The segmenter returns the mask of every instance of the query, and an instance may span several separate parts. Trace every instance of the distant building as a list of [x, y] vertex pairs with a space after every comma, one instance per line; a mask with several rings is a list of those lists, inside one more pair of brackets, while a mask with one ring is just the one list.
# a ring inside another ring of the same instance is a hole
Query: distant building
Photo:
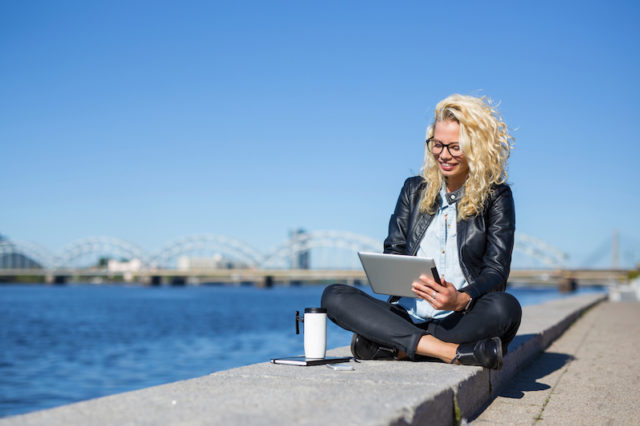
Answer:
[[[291, 269], [310, 269], [310, 252], [309, 248], [304, 250], [292, 251], [290, 261]], [[305, 229], [299, 228], [290, 232], [289, 235], [290, 239], [293, 240], [299, 239], [303, 240], [306, 233]]]
[[182, 256], [177, 259], [177, 269], [182, 271], [197, 270], [226, 269], [231, 269], [246, 268], [248, 267], [247, 263], [234, 261], [228, 259], [219, 254], [216, 254], [210, 257], [194, 257]]
[[42, 265], [31, 258], [21, 253], [20, 249], [10, 242], [7, 238], [0, 234], [0, 269], [42, 269]]
[[140, 259], [135, 258], [128, 261], [118, 261], [113, 259], [109, 259], [107, 263], [107, 271], [111, 273], [119, 273], [136, 272], [141, 270], [143, 265]]
[[184, 271], [198, 269], [220, 269], [222, 266], [223, 257], [219, 254], [217, 254], [211, 257], [194, 257], [182, 256], [177, 259], [177, 268]]
[[142, 260], [135, 258], [128, 261], [119, 261], [112, 259], [108, 259], [107, 264], [107, 271], [111, 274], [115, 274], [122, 275], [123, 279], [128, 282], [132, 281], [134, 278], [134, 273], [139, 271], [143, 268]]
[[0, 254], [0, 269], [42, 269], [42, 265], [30, 258], [20, 253], [11, 253], [9, 254]]

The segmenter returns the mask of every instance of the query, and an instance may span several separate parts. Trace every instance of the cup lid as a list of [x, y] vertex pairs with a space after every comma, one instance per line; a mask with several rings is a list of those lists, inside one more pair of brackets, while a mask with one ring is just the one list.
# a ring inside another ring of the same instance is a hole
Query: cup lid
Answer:
[[305, 308], [304, 312], [307, 313], [327, 313], [327, 309], [325, 308]]

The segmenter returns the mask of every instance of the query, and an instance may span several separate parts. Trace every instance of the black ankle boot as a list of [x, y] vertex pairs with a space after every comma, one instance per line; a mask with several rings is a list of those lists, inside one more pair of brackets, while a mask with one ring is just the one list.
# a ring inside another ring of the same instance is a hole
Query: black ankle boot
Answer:
[[384, 347], [359, 335], [354, 333], [351, 343], [351, 352], [356, 359], [363, 360], [390, 360], [394, 359], [398, 351], [392, 348]]
[[460, 344], [456, 352], [456, 356], [451, 362], [459, 361], [463, 365], [480, 366], [498, 370], [502, 368], [503, 358], [501, 339], [497, 337], [485, 339], [472, 343]]

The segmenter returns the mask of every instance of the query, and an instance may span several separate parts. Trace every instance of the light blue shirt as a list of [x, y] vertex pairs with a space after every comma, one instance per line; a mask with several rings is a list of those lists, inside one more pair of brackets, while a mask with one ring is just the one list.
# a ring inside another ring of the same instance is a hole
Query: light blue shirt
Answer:
[[[467, 283], [460, 267], [457, 243], [457, 204], [458, 198], [462, 197], [462, 189], [447, 194], [445, 186], [440, 190], [439, 205], [435, 215], [425, 233], [418, 249], [417, 256], [434, 259], [436, 266], [441, 278], [452, 283], [458, 289], [465, 287]], [[415, 298], [402, 297], [397, 303], [406, 309], [414, 323], [422, 323], [431, 319], [441, 319], [454, 312], [434, 309], [426, 300]]]

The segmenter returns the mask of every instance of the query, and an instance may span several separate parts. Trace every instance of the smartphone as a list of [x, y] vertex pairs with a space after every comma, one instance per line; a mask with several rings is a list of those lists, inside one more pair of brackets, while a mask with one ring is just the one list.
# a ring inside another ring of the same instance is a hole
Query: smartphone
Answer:
[[334, 370], [341, 371], [353, 371], [354, 367], [351, 365], [347, 363], [335, 363], [333, 364], [326, 364], [327, 367]]
[[434, 281], [440, 285], [442, 285], [442, 283], [438, 272], [436, 267], [432, 267], [431, 270]]

